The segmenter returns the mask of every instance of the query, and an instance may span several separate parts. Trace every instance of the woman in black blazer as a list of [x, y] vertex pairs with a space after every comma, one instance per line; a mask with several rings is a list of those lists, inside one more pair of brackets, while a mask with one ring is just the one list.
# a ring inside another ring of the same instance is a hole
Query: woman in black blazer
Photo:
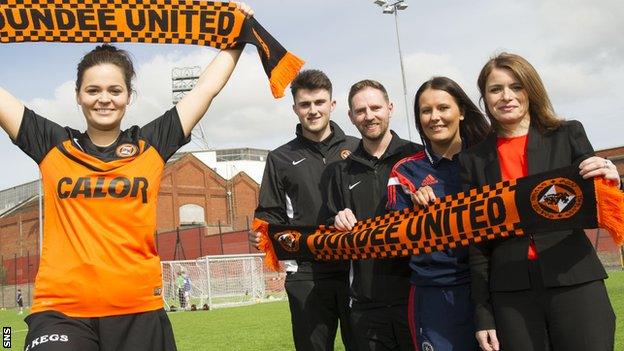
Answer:
[[[584, 231], [580, 228], [491, 241], [470, 247], [470, 262], [472, 278], [472, 293], [475, 304], [476, 336], [483, 350], [517, 350], [521, 351], [542, 350], [613, 350], [615, 325], [615, 316], [603, 282], [607, 275]], [[465, 189], [542, 172], [579, 163], [580, 174], [585, 178], [603, 176], [615, 186], [620, 186], [620, 178], [614, 165], [609, 161], [596, 156], [581, 124], [577, 121], [564, 121], [556, 116], [539, 75], [527, 61], [518, 55], [503, 53], [488, 61], [480, 73], [478, 84], [493, 131], [485, 141], [460, 154], [461, 178]]]

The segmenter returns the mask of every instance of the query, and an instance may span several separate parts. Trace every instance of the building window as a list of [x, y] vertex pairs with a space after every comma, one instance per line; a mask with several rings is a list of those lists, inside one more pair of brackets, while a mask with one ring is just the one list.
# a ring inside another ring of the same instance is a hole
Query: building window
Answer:
[[204, 225], [205, 223], [204, 208], [198, 205], [192, 204], [187, 204], [180, 207], [179, 210], [180, 226], [188, 225]]

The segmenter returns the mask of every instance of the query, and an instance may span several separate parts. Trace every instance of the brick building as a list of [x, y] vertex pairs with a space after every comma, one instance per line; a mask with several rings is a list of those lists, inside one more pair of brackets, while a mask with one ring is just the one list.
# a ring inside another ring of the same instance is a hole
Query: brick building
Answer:
[[242, 171], [228, 180], [222, 177], [215, 171], [199, 160], [192, 154], [187, 154], [167, 164], [162, 176], [161, 184], [158, 201], [157, 230], [161, 232], [188, 225], [204, 225], [209, 228], [210, 233], [225, 232], [247, 229], [256, 207], [259, 193], [259, 184]]

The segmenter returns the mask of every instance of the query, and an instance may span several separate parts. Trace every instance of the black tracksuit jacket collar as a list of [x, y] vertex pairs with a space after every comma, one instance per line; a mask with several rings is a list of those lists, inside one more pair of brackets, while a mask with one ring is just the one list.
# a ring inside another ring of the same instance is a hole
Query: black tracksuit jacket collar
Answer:
[[356, 162], [372, 168], [374, 168], [375, 164], [383, 160], [391, 157], [402, 152], [405, 145], [406, 141], [402, 140], [393, 130], [390, 131], [392, 138], [386, 150], [383, 155], [379, 159], [369, 154], [365, 149], [363, 145], [363, 141], [361, 140], [357, 148], [349, 157], [351, 159]]
[[342, 142], [346, 139], [346, 135], [338, 125], [332, 121], [329, 121], [330, 125], [331, 133], [328, 137], [323, 140], [319, 142], [314, 141], [307, 138], [303, 136], [303, 129], [301, 124], [297, 124], [296, 129], [296, 137], [299, 142], [304, 145], [312, 147], [320, 151], [325, 150], [334, 145]]

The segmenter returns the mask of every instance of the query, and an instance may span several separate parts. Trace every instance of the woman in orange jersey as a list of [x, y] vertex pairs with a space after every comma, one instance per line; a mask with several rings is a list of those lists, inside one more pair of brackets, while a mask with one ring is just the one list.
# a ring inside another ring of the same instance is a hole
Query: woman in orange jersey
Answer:
[[[603, 282], [607, 275], [584, 231], [579, 229], [552, 231], [490, 241], [470, 247], [469, 254], [472, 282], [472, 297], [475, 303], [476, 336], [483, 351], [501, 350], [512, 351], [614, 350], [615, 315]], [[460, 154], [461, 178], [467, 189], [577, 164], [583, 178], [604, 177], [615, 186], [621, 185], [616, 167], [609, 161], [596, 156], [581, 124], [575, 120], [565, 121], [556, 115], [538, 73], [528, 61], [515, 54], [503, 53], [488, 61], [479, 74], [478, 85], [493, 131], [483, 142]], [[562, 211], [570, 203], [562, 200], [556, 204]]]
[[[160, 263], [153, 240], [156, 221], [156, 203], [162, 170], [168, 158], [179, 148], [190, 140], [190, 133], [229, 78], [241, 54], [241, 48], [221, 51], [203, 72], [194, 88], [173, 108], [141, 128], [135, 126], [123, 131], [119, 127], [130, 101], [134, 68], [127, 52], [105, 44], [87, 53], [77, 66], [76, 99], [87, 121], [87, 132], [62, 127], [30, 110], [6, 91], [0, 87], [0, 124], [15, 144], [37, 162], [41, 170], [45, 204], [44, 240], [31, 313], [26, 319], [29, 328], [24, 349], [39, 351], [74, 350], [176, 350], [171, 325], [163, 308]], [[239, 9], [248, 17], [254, 13], [247, 5], [239, 4]]]

